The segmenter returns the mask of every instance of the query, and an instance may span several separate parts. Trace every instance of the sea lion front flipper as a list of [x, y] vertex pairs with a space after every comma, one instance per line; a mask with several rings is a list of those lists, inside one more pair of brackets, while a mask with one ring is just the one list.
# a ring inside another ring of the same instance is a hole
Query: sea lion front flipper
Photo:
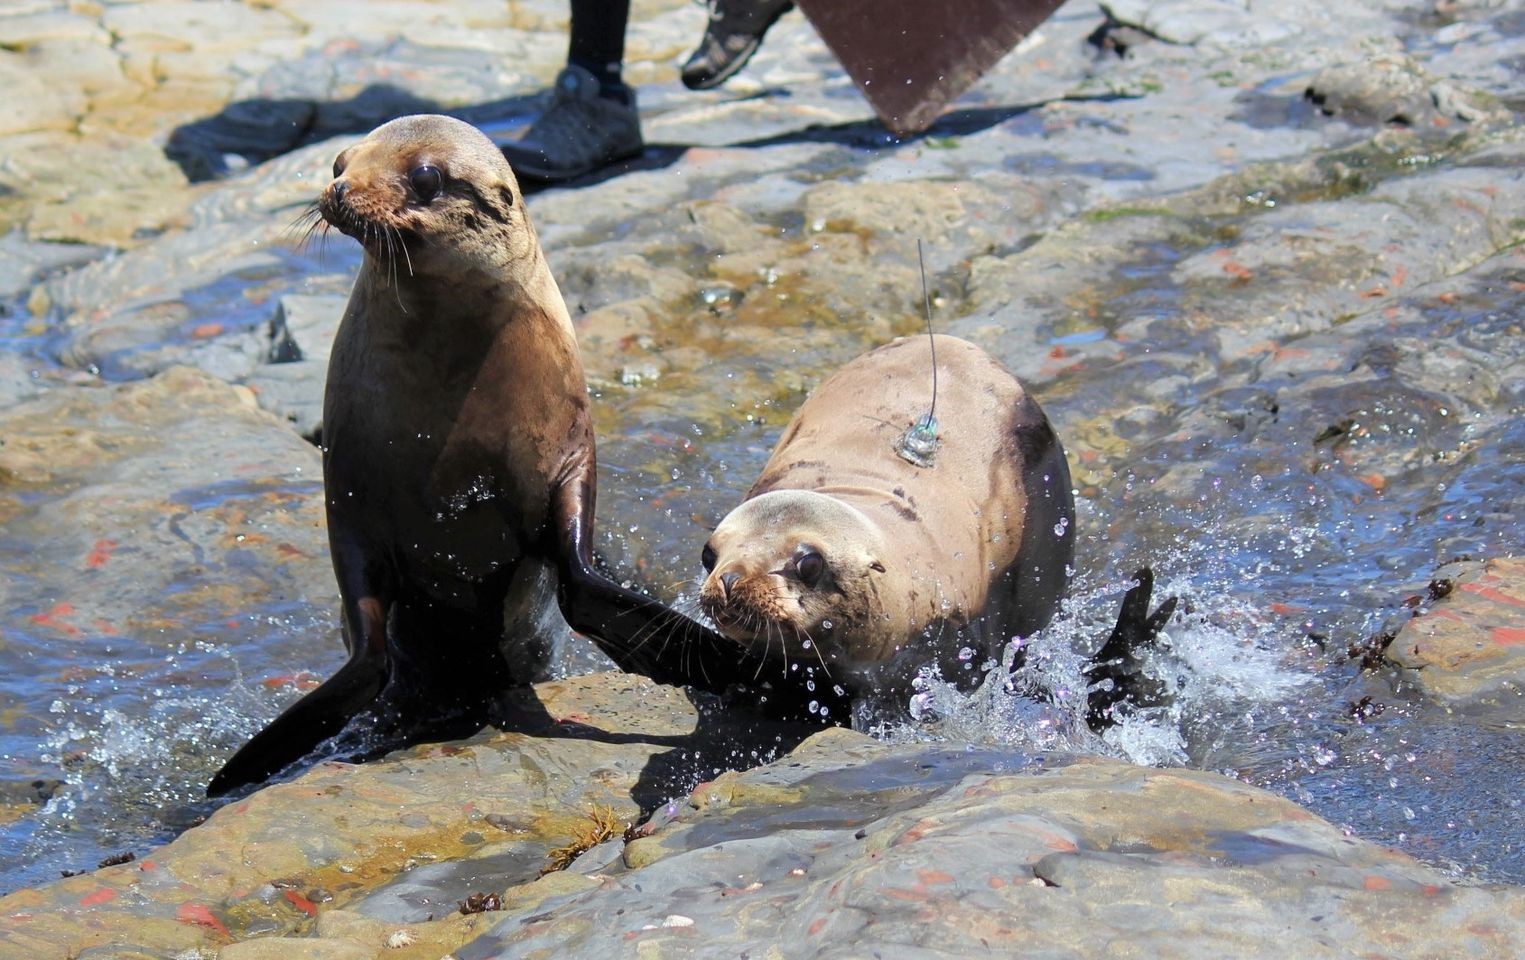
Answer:
[[621, 587], [595, 570], [590, 546], [594, 495], [591, 464], [559, 485], [552, 502], [557, 539], [560, 608], [568, 626], [592, 639], [621, 668], [669, 685], [691, 686], [718, 694], [755, 678], [759, 664], [734, 643], [654, 599]]
[[376, 700], [390, 676], [391, 666], [385, 642], [388, 603], [373, 595], [346, 605], [344, 632], [350, 658], [332, 677], [294, 703], [238, 750], [211, 779], [206, 790], [207, 797], [217, 797], [239, 787], [262, 782], [307, 755], [322, 742], [339, 733], [350, 720]]
[[[1135, 706], [1158, 706], [1169, 702], [1169, 691], [1166, 684], [1145, 674], [1140, 651], [1155, 644], [1159, 633], [1174, 612], [1179, 598], [1167, 597], [1151, 615], [1149, 608], [1154, 582], [1151, 568], [1143, 567], [1135, 575], [1136, 585], [1124, 595], [1117, 623], [1108, 639], [1083, 671], [1092, 685], [1087, 701], [1087, 722], [1093, 731], [1099, 732], [1117, 723], [1114, 707], [1125, 701]], [[1103, 680], [1111, 680], [1110, 687], [1095, 687]]]

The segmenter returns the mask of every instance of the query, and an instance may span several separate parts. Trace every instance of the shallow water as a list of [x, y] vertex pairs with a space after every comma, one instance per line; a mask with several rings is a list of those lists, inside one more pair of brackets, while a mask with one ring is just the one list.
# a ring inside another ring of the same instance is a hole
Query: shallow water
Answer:
[[[1105, 307], [1081, 322], [1039, 331], [1043, 346], [1069, 348], [1126, 341], [1132, 362], [1078, 364], [1036, 386], [1063, 437], [1094, 415], [1112, 415], [1186, 355], [1215, 372], [1184, 385], [1172, 414], [1140, 407], [1115, 427], [1130, 443], [1124, 467], [1112, 462], [1081, 485], [1077, 576], [1067, 616], [1034, 641], [1021, 684], [1054, 704], [984, 692], [966, 697], [931, 683], [924, 722], [881, 731], [887, 738], [953, 738], [1054, 749], [1104, 750], [1142, 763], [1185, 764], [1222, 772], [1288, 795], [1360, 835], [1398, 846], [1469, 879], [1525, 881], [1525, 815], [1515, 791], [1525, 760], [1516, 733], [1449, 716], [1412, 698], [1390, 672], [1364, 674], [1346, 651], [1373, 637], [1446, 559], [1511, 554], [1525, 538], [1517, 508], [1525, 498], [1525, 428], [1507, 388], [1490, 408], [1457, 408], [1390, 375], [1296, 395], [1297, 409], [1271, 409], [1250, 385], [1240, 399], [1214, 394], [1241, 361], [1214, 354], [1182, 305], [1193, 295], [1172, 272], [1185, 257], [1212, 248], [1212, 231], [1250, 221], [1256, 209], [1208, 226], [1193, 245], [1143, 247], [1097, 298]], [[11, 706], [0, 722], [0, 892], [31, 884], [167, 838], [213, 809], [200, 792], [216, 763], [278, 710], [308, 675], [326, 676], [341, 659], [333, 612], [273, 601], [239, 619], [198, 624], [194, 640], [166, 648], [149, 637], [82, 634], [64, 647], [25, 627], [37, 611], [7, 609], [0, 651], [0, 692]], [[794, 408], [827, 372], [871, 346], [919, 329], [914, 311], [888, 318], [839, 317], [784, 275], [735, 280], [741, 297], [658, 318], [653, 335], [668, 346], [658, 382], [630, 384], [590, 361], [601, 458], [599, 545], [620, 572], [690, 606], [704, 533], [743, 495]], [[1157, 597], [1180, 595], [1190, 609], [1171, 624], [1157, 667], [1180, 688], [1174, 707], [1135, 718], [1100, 740], [1080, 729], [1080, 652], [1101, 642], [1131, 571], [1148, 562], [1158, 573]], [[269, 314], [257, 306], [272, 289], [300, 290], [359, 260], [340, 237], [327, 253], [285, 251], [193, 294], [170, 339], [189, 337], [203, 322], [253, 328]], [[1402, 336], [1445, 340], [1483, 351], [1512, 349], [1517, 293], [1503, 283], [1411, 318]], [[48, 359], [54, 337], [15, 308], [0, 320], [0, 348]], [[1202, 442], [1183, 419], [1202, 398], [1246, 427]], [[1319, 426], [1346, 423], [1355, 413], [1362, 426], [1328, 443], [1311, 442]], [[803, 255], [813, 247], [810, 230], [796, 223], [781, 234]], [[102, 375], [127, 375], [114, 356]], [[1379, 491], [1363, 478], [1377, 470], [1385, 478]], [[28, 791], [52, 795], [39, 809]], [[1382, 710], [1356, 708], [1369, 696]]]

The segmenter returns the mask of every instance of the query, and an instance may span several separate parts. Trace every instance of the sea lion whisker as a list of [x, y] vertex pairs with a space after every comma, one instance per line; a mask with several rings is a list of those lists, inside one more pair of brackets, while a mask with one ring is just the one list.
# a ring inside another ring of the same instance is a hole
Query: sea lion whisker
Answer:
[[[762, 656], [759, 658], [757, 667], [752, 678], [754, 682], [759, 678], [768, 658], [768, 655], [771, 651], [771, 637], [767, 630], [766, 625], [764, 625], [763, 637], [764, 641], [764, 650]], [[749, 620], [743, 620], [744, 627], [755, 636], [756, 632], [752, 627]]]
[[414, 270], [405, 239], [402, 235], [401, 230], [393, 226], [393, 229], [397, 234], [398, 243], [402, 250], [407, 264], [410, 278], [414, 276]]
[[808, 631], [801, 628], [800, 631], [808, 642], [812, 651], [814, 652], [821, 667], [826, 679], [830, 679], [830, 674], [820, 650], [820, 644], [812, 637]]

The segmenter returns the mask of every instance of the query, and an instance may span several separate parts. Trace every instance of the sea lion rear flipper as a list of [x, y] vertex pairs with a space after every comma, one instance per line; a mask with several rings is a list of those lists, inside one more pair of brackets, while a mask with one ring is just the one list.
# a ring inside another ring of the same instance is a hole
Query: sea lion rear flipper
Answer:
[[[1136, 706], [1157, 706], [1170, 702], [1166, 684], [1145, 674], [1140, 651], [1155, 644], [1159, 633], [1174, 612], [1179, 598], [1167, 597], [1151, 615], [1149, 609], [1153, 588], [1152, 570], [1146, 566], [1135, 574], [1136, 585], [1124, 595], [1117, 623], [1108, 639], [1083, 671], [1092, 685], [1087, 701], [1087, 721], [1092, 730], [1098, 732], [1117, 723], [1114, 708], [1125, 701]], [[1103, 680], [1111, 680], [1110, 687], [1094, 687]]]
[[289, 707], [234, 754], [209, 782], [206, 793], [210, 797], [220, 796], [238, 787], [261, 782], [312, 752], [318, 745], [341, 731], [351, 718], [372, 704], [381, 692], [389, 673], [386, 657], [366, 654], [362, 650], [348, 660], [336, 674]]

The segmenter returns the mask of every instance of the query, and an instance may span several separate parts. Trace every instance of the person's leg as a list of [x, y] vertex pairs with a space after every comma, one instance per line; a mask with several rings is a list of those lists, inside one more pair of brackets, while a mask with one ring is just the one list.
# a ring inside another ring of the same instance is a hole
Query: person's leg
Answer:
[[625, 89], [621, 76], [626, 31], [630, 5], [629, 0], [571, 0], [571, 22], [567, 63], [586, 70], [599, 80], [601, 94], [623, 96]]
[[621, 71], [630, 0], [571, 0], [571, 23], [567, 65], [558, 76], [547, 108], [520, 140], [502, 145], [504, 154], [519, 176], [544, 181], [561, 181], [587, 174], [612, 162], [640, 153], [644, 146], [640, 131], [635, 91], [622, 82]]

